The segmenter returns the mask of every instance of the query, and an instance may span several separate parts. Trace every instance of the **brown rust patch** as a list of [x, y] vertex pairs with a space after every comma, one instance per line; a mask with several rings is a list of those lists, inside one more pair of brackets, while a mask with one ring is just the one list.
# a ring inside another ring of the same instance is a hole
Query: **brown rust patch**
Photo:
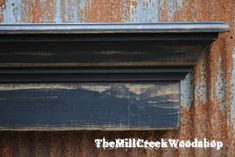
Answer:
[[5, 4], [5, 0], [0, 0], [0, 6], [3, 6]]
[[22, 0], [22, 13], [21, 17], [22, 21], [20, 22], [27, 23], [54, 23], [55, 10], [55, 6], [54, 0], [46, 1], [37, 0], [33, 1]]
[[[121, 17], [121, 1], [119, 0], [108, 1], [92, 0], [88, 0], [83, 15], [84, 16], [83, 18], [84, 22], [96, 22], [100, 23], [105, 22], [120, 22], [122, 21]], [[126, 7], [123, 4], [122, 5], [122, 6]]]
[[[184, 140], [193, 139], [194, 135], [194, 122], [195, 122], [192, 116], [194, 112], [194, 108], [195, 107], [191, 106], [189, 111], [182, 107], [180, 109], [180, 129], [178, 133], [178, 138]], [[179, 148], [178, 152], [178, 156], [187, 157], [187, 156], [189, 157], [193, 156], [193, 151], [192, 149], [180, 148]]]
[[0, 0], [0, 7], [1, 7], [5, 4], [5, 0]]
[[[234, 17], [234, 4], [232, 0], [220, 1], [219, 0], [215, 1], [211, 0], [207, 1], [201, 0], [198, 1], [192, 0], [183, 1], [183, 6], [181, 10], [177, 11], [171, 20], [167, 17], [168, 7], [165, 2], [164, 7], [159, 13], [160, 17], [159, 18], [161, 22], [170, 21], [185, 21], [189, 22], [200, 21], [223, 21], [229, 24], [232, 30], [228, 33], [221, 34], [219, 40], [213, 44], [209, 50], [200, 60], [206, 63], [206, 67], [205, 71], [207, 75], [206, 80], [206, 98], [206, 102], [201, 102], [199, 97], [195, 97], [191, 106], [192, 110], [187, 114], [181, 111], [181, 127], [179, 131], [179, 138], [183, 138], [186, 133], [185, 126], [190, 126], [194, 129], [189, 132], [194, 137], [206, 137], [212, 139], [222, 140], [225, 146], [222, 151], [210, 150], [194, 150], [194, 156], [234, 156], [234, 140], [232, 136], [231, 113], [231, 99], [232, 95], [231, 90], [231, 82], [232, 60], [232, 50], [235, 44], [234, 38], [234, 25], [233, 21]], [[218, 71], [218, 67], [217, 62], [219, 58], [222, 58], [221, 66], [222, 74], [222, 80], [224, 84], [224, 96], [220, 102], [216, 96], [216, 87]], [[201, 72], [200, 61], [194, 69], [194, 89], [203, 79]], [[225, 108], [224, 112], [221, 112], [220, 107], [221, 103], [225, 103]], [[178, 154], [181, 156], [189, 156], [187, 150], [182, 154]], [[188, 119], [190, 118], [194, 123], [190, 125]]]
[[5, 0], [0, 0], [0, 23], [2, 23], [3, 19], [3, 11], [5, 3]]

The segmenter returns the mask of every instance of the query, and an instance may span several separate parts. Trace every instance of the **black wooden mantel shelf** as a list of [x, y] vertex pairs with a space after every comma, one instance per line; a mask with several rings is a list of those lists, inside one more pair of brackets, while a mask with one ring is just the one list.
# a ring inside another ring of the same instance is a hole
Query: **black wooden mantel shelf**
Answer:
[[76, 130], [86, 129], [97, 130], [142, 130], [177, 129], [180, 125], [180, 82], [196, 63], [199, 57], [208, 47], [214, 41], [218, 38], [220, 32], [226, 32], [230, 28], [222, 22], [208, 22], [204, 23], [180, 23], [120, 24], [116, 23], [110, 24], [0, 24], [0, 131], [5, 130]]
[[[229, 30], [229, 26], [222, 22], [198, 22], [194, 23], [133, 23], [135, 24], [125, 23], [95, 24], [0, 24], [0, 82], [19, 82], [23, 81], [27, 82], [62, 81], [106, 81], [125, 80], [129, 81], [176, 80], [182, 79], [186, 73], [190, 71], [197, 61], [199, 57], [211, 43], [217, 39], [220, 32], [225, 32]], [[123, 78], [121, 74], [128, 74], [128, 78]]]

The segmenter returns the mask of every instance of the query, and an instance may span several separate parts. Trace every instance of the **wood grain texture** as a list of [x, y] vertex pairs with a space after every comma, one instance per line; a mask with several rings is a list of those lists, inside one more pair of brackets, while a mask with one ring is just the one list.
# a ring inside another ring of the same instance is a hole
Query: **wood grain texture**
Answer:
[[[40, 1], [13, 0], [2, 0], [0, 4], [0, 22], [5, 23], [62, 23], [107, 22], [181, 22], [214, 21], [224, 21], [231, 27], [231, 31], [220, 36], [219, 40], [208, 49], [207, 54], [203, 55], [194, 69], [193, 73], [187, 75], [184, 81], [181, 82], [181, 108], [180, 129], [177, 131], [129, 131], [119, 132], [111, 131], [107, 132], [103, 131], [81, 131], [69, 132], [73, 135], [67, 135], [67, 132], [44, 132], [48, 137], [49, 148], [50, 152], [43, 151], [45, 156], [55, 157], [64, 156], [70, 152], [74, 152], [71, 156], [79, 157], [106, 156], [150, 157], [154, 156], [159, 157], [166, 157], [170, 156], [175, 157], [235, 157], [234, 125], [235, 121], [235, 102], [233, 96], [235, 92], [234, 83], [235, 74], [234, 57], [234, 49], [235, 45], [234, 30], [235, 23], [234, 0], [147, 0], [143, 1], [137, 0], [109, 0], [105, 1], [95, 0], [56, 0]], [[223, 150], [201, 149], [170, 149], [148, 150], [140, 149], [122, 150], [100, 150], [95, 148], [92, 141], [96, 136], [101, 138], [104, 136], [111, 139], [116, 138], [135, 137], [139, 137], [152, 139], [167, 138], [192, 139], [196, 137], [206, 137], [223, 141], [224, 145]], [[39, 147], [35, 148], [35, 138], [39, 132], [0, 132], [0, 157], [18, 156], [22, 157], [29, 156], [37, 156], [33, 153], [36, 148], [38, 153], [40, 151]], [[61, 145], [69, 144], [71, 142], [61, 138], [63, 134], [71, 138], [74, 143], [70, 148], [65, 150]], [[18, 153], [16, 149], [22, 150]], [[232, 120], [232, 114], [234, 119]]]
[[23, 35], [8, 35], [0, 34], [0, 68], [15, 67], [19, 68], [22, 67], [71, 67], [75, 68], [84, 67], [113, 67], [118, 66], [127, 67], [142, 66], [147, 67], [149, 66], [158, 68], [159, 67], [171, 67], [184, 66], [191, 67], [196, 64], [197, 60], [209, 45], [212, 42], [218, 37], [218, 33], [157, 33], [153, 34], [149, 33], [145, 34], [126, 33], [122, 34], [114, 34], [111, 33], [107, 34], [72, 34], [62, 35], [58, 34], [54, 35], [46, 35], [48, 34], [36, 35], [29, 34]]
[[119, 130], [136, 129], [140, 130], [153, 129], [170, 129], [177, 128], [179, 124], [179, 83], [172, 82], [168, 83], [154, 82], [156, 83], [87, 83], [59, 84], [55, 85], [47, 84], [5, 84], [0, 87], [0, 116], [0, 130], [77, 130], [82, 129], [105, 130]]

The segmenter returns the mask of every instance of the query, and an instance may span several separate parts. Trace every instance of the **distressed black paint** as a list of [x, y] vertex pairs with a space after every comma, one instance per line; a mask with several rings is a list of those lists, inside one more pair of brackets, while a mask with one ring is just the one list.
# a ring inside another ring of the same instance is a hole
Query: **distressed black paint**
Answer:
[[165, 23], [159, 24], [155, 23], [151, 24], [114, 24], [64, 25], [55, 24], [43, 25], [0, 25], [0, 48], [1, 52], [0, 63], [0, 68], [27, 67], [27, 68], [34, 67], [48, 67], [52, 68], [65, 67], [75, 68], [88, 67], [114, 67], [118, 66], [127, 67], [147, 67], [151, 66], [156, 68], [182, 66], [192, 67], [196, 62], [200, 55], [208, 46], [208, 45], [218, 38], [218, 32], [228, 31], [228, 25], [220, 23]]
[[2, 130], [7, 129], [41, 129], [45, 130], [50, 129], [82, 129], [86, 128], [91, 129], [164, 129], [168, 129], [177, 128], [179, 124], [179, 84], [174, 82], [169, 83], [159, 82], [157, 83], [91, 83], [69, 84], [4, 84], [0, 85], [0, 126]]

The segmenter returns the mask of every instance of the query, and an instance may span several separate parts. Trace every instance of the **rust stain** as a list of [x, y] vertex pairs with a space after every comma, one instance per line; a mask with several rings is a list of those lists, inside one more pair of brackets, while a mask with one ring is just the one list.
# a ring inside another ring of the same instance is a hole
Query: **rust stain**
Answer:
[[[194, 131], [191, 130], [190, 134], [193, 134], [193, 137], [206, 137], [212, 139], [222, 140], [227, 147], [224, 147], [222, 151], [208, 150], [195, 150], [195, 156], [234, 156], [234, 140], [232, 136], [231, 111], [231, 100], [232, 96], [231, 87], [232, 55], [232, 50], [235, 43], [233, 38], [234, 34], [233, 33], [234, 25], [233, 21], [234, 17], [234, 4], [231, 0], [221, 1], [211, 1], [213, 0], [206, 1], [200, 0], [198, 1], [191, 0], [187, 1], [183, 1], [183, 6], [181, 10], [177, 11], [171, 20], [167, 15], [168, 9], [168, 5], [164, 0], [163, 9], [159, 12], [161, 22], [172, 21], [185, 21], [189, 22], [200, 21], [224, 21], [229, 24], [232, 29], [229, 33], [220, 34], [220, 39], [211, 46], [207, 53], [203, 55], [197, 66], [195, 65], [193, 79], [194, 77], [194, 99], [191, 106], [192, 110], [187, 114], [181, 111], [181, 127], [179, 137], [185, 132], [183, 125], [188, 121], [189, 117], [184, 116], [190, 114], [190, 117], [194, 123], [193, 127]], [[221, 83], [225, 84], [222, 87], [224, 91], [221, 98], [216, 97], [216, 84]], [[220, 66], [218, 63], [218, 58], [222, 58]], [[206, 81], [205, 87], [200, 84], [205, 81]], [[224, 108], [221, 112], [221, 104], [224, 104]], [[221, 69], [222, 73], [218, 78]], [[202, 92], [198, 96], [197, 92]], [[201, 66], [203, 61], [205, 65]], [[181, 155], [185, 157], [189, 155]], [[188, 126], [191, 123], [187, 123]], [[188, 154], [187, 150], [185, 154]]]
[[121, 16], [121, 3], [123, 7], [126, 7], [124, 3], [123, 5], [123, 1], [117, 0], [109, 1], [91, 0], [89, 2], [88, 0], [85, 9], [83, 13], [83, 22], [96, 22], [100, 23], [105, 22], [120, 22], [122, 21]]
[[55, 10], [54, 5], [54, 1], [52, 0], [48, 1], [38, 0], [32, 1], [22, 0], [22, 11], [21, 15], [22, 23], [54, 23]]
[[5, 0], [0, 0], [0, 6], [3, 6], [5, 4]]
[[2, 23], [3, 19], [3, 12], [5, 1], [6, 0], [0, 0], [0, 23]]
[[0, 23], [2, 23], [3, 19], [3, 12], [5, 1], [6, 0], [0, 0]]
[[2, 23], [3, 19], [3, 11], [5, 3], [5, 0], [0, 0], [0, 23]]
[[32, 2], [29, 6], [29, 13], [31, 14], [32, 20], [29, 22], [34, 23], [41, 23], [41, 7], [40, 2], [39, 0], [35, 0], [33, 4]]
[[[191, 106], [190, 110], [187, 110], [183, 107], [181, 107], [180, 110], [181, 117], [183, 117], [184, 118], [180, 118], [180, 129], [178, 134], [178, 138], [184, 140], [193, 139], [194, 137], [193, 132], [194, 134], [194, 122], [195, 122], [192, 116], [192, 115], [194, 112], [194, 108], [192, 107]], [[189, 157], [193, 156], [193, 150], [191, 149], [180, 148], [178, 151], [178, 156], [187, 157], [187, 156]]]
[[[209, 108], [207, 104], [207, 100], [205, 100], [207, 96], [206, 90], [207, 90], [205, 85], [204, 84], [206, 76], [205, 68], [205, 55], [206, 57], [205, 53], [201, 58], [200, 62], [198, 63], [194, 69], [193, 78], [194, 92], [194, 101], [192, 105], [191, 117], [193, 121], [193, 125], [194, 131], [190, 133], [194, 133], [193, 134], [194, 139], [196, 137], [200, 139], [207, 138], [209, 138], [208, 134], [207, 129], [209, 126], [209, 120], [210, 122], [208, 115]], [[202, 149], [195, 149], [193, 153], [198, 154], [194, 156], [207, 156], [209, 155], [208, 151], [206, 151]]]

